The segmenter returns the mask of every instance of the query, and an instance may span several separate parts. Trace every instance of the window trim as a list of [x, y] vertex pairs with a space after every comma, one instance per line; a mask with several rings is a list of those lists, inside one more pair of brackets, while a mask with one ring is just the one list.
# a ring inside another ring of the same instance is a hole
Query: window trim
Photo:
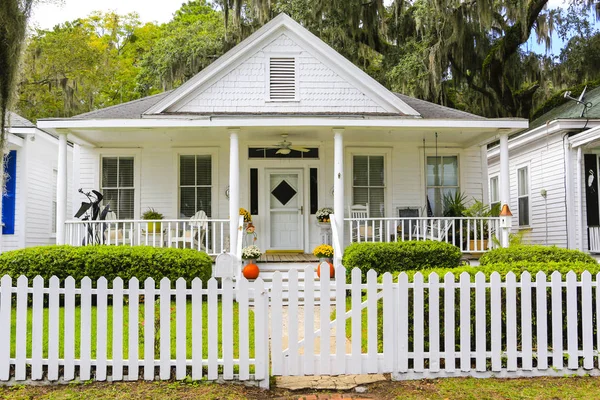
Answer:
[[[531, 224], [531, 187], [531, 173], [530, 162], [518, 165], [517, 165], [515, 170], [516, 174], [516, 179], [517, 185], [516, 189], [517, 201], [517, 222], [519, 229], [524, 229], [530, 228]], [[521, 225], [519, 219], [520, 221], [521, 210], [519, 204], [519, 200], [523, 197], [528, 197], [527, 217], [528, 215], [528, 224]], [[519, 171], [526, 168], [527, 186], [527, 195], [519, 195]]]
[[[494, 174], [489, 176], [488, 184], [489, 186], [489, 203], [490, 207], [497, 203], [501, 204], [500, 187], [499, 175], [498, 174]], [[491, 181], [496, 180], [496, 188], [497, 196], [498, 196], [496, 201], [494, 201], [492, 194], [493, 193], [492, 188], [493, 186]]]
[[[300, 92], [299, 81], [299, 65], [298, 60], [300, 53], [298, 52], [270, 52], [265, 54], [265, 103], [296, 103], [300, 101], [299, 90]], [[294, 58], [295, 74], [295, 78], [294, 82], [295, 88], [294, 99], [271, 99], [270, 94], [270, 60], [273, 58]]]
[[[460, 193], [461, 189], [462, 173], [461, 162], [461, 158], [459, 153], [453, 152], [438, 152], [438, 154], [427, 152], [424, 159], [423, 171], [424, 195], [424, 210], [427, 210], [428, 188], [456, 188]], [[427, 182], [427, 159], [430, 157], [437, 157], [442, 157], [440, 158], [449, 157], [456, 157], [457, 163], [457, 185], [453, 186], [447, 185], [448, 186], [441, 185], [433, 186], [429, 186]], [[426, 215], [426, 211], [424, 211], [424, 215]]]
[[141, 192], [140, 188], [141, 176], [141, 149], [106, 149], [107, 151], [98, 154], [98, 181], [94, 184], [102, 192], [102, 159], [105, 157], [133, 157], [134, 163], [134, 216], [134, 220], [140, 220], [140, 206]]
[[344, 191], [347, 195], [345, 196], [345, 214], [353, 199], [353, 156], [384, 156], [384, 217], [389, 216], [393, 209], [393, 201], [392, 196], [393, 188], [389, 183], [394, 181], [392, 167], [392, 148], [386, 147], [362, 147], [345, 147], [344, 172], [348, 178], [344, 180]]
[[52, 193], [51, 204], [50, 233], [51, 237], [56, 237], [57, 231], [56, 227], [57, 215], [57, 190], [58, 170], [58, 166], [53, 166], [52, 171]]
[[218, 148], [210, 147], [192, 147], [194, 148], [179, 149], [175, 149], [174, 154], [176, 179], [174, 179], [174, 187], [176, 195], [173, 210], [177, 219], [182, 219], [180, 212], [180, 204], [181, 200], [180, 187], [180, 156], [198, 156], [207, 155], [211, 156], [211, 209], [211, 216], [208, 218], [218, 218], [219, 214], [221, 216], [219, 199], [222, 194], [224, 200], [228, 205], [228, 200], [224, 190], [220, 191], [221, 187], [219, 184], [218, 175], [219, 164], [218, 159]]

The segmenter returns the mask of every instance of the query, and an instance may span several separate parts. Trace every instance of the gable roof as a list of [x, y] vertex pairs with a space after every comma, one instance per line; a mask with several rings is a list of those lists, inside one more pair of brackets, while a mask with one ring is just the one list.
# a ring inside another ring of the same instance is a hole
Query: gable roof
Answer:
[[[152, 107], [169, 95], [173, 91], [168, 91], [136, 100], [77, 115], [69, 119], [93, 120], [96, 119], [139, 119], [143, 117], [144, 113], [147, 109]], [[454, 109], [398, 93], [393, 93], [420, 114], [423, 119], [441, 119], [464, 120], [486, 120], [487, 118], [466, 112]]]
[[287, 15], [282, 13], [270, 21], [232, 49], [226, 53], [196, 75], [146, 111], [145, 114], [161, 114], [177, 103], [184, 100], [233, 69], [250, 56], [258, 51], [260, 47], [284, 32], [313, 53], [326, 65], [369, 97], [384, 107], [387, 112], [408, 116], [419, 117], [418, 113], [412, 108], [374, 79], [367, 74]]
[[547, 123], [547, 122], [559, 119], [579, 119], [583, 118], [594, 119], [600, 119], [600, 86], [587, 92], [584, 97], [584, 103], [592, 103], [592, 107], [588, 110], [582, 118], [583, 105], [571, 100], [566, 100], [566, 102], [556, 107], [534, 120], [530, 124], [530, 129], [533, 129]]
[[9, 128], [35, 128], [35, 126], [32, 122], [21, 116], [16, 113], [9, 111], [8, 114], [8, 124]]

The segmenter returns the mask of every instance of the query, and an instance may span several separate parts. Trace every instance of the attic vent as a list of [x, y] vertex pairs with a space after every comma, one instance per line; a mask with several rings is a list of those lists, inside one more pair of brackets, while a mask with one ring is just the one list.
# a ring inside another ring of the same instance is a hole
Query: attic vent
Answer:
[[291, 101], [296, 100], [296, 77], [295, 58], [291, 57], [274, 57], [270, 59], [269, 80], [270, 99], [276, 101], [287, 100]]

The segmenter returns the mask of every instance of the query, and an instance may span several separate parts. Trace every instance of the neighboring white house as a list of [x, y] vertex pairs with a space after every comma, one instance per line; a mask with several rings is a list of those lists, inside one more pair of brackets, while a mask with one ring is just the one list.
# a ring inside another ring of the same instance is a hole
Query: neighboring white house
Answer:
[[[346, 243], [353, 240], [395, 240], [400, 216], [411, 216], [437, 222], [430, 234], [441, 239], [450, 219], [442, 219], [442, 194], [460, 191], [473, 198], [488, 201], [486, 144], [529, 127], [524, 119], [488, 119], [391, 92], [290, 18], [281, 14], [180, 87], [172, 91], [65, 119], [40, 119], [39, 127], [59, 136], [64, 147], [68, 140], [74, 142], [74, 161], [59, 170], [58, 242], [78, 244], [91, 240], [91, 226], [72, 221], [66, 210], [68, 197], [80, 201], [74, 193], [67, 194], [66, 180], [72, 170], [74, 187], [101, 191], [119, 219], [110, 227], [94, 225], [94, 241], [133, 244], [172, 245], [187, 241], [216, 254], [237, 242], [239, 206], [251, 210], [259, 244], [262, 250], [295, 250], [309, 252], [323, 240], [314, 212], [328, 205], [335, 210], [335, 227]], [[136, 220], [150, 207], [165, 215], [166, 219], [158, 229]], [[351, 222], [350, 206], [368, 204], [368, 210]], [[360, 220], [369, 225], [358, 229], [355, 223]], [[418, 233], [413, 228], [402, 237]]]
[[[33, 123], [15, 113], [11, 112], [8, 118], [7, 145], [4, 169], [6, 182], [5, 194], [2, 198], [2, 236], [0, 248], [4, 251], [33, 246], [53, 244], [56, 240], [56, 226], [58, 159], [57, 151], [58, 139], [46, 132], [35, 127]], [[68, 160], [71, 161], [71, 152], [69, 151]]]
[[[510, 164], [510, 208], [513, 214], [513, 233], [522, 230], [525, 240], [533, 243], [580, 249], [593, 252], [600, 252], [600, 229], [598, 192], [600, 188], [598, 183], [600, 144], [600, 87], [587, 92], [581, 102], [569, 100], [533, 121], [528, 131], [515, 135], [508, 140]], [[500, 148], [494, 147], [488, 151], [490, 203], [499, 202], [501, 198], [499, 187], [502, 183], [500, 168]]]

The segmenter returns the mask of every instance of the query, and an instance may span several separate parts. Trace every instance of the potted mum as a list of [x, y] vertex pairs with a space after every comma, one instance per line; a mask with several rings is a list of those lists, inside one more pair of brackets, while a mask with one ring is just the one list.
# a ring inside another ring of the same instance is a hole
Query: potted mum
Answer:
[[[152, 221], [162, 220], [164, 217], [164, 215], [158, 212], [153, 208], [149, 208], [147, 211], [142, 214], [142, 219]], [[161, 232], [161, 222], [148, 222], [147, 227], [148, 233]]]
[[239, 215], [244, 217], [244, 223], [248, 223], [252, 222], [252, 217], [250, 213], [246, 209], [242, 208], [240, 208], [239, 211]]
[[320, 259], [319, 264], [317, 270], [317, 274], [320, 278], [320, 268], [322, 263], [325, 262], [329, 265], [330, 274], [330, 278], [334, 278], [335, 270], [331, 260], [333, 257], [334, 252], [333, 247], [327, 244], [323, 244], [318, 246], [313, 250], [313, 255]]
[[328, 207], [325, 207], [318, 210], [317, 209], [316, 215], [317, 221], [320, 223], [329, 223], [330, 221], [330, 214], [333, 214], [333, 209]]
[[256, 266], [256, 261], [262, 254], [261, 250], [255, 245], [250, 245], [242, 249], [242, 253], [241, 255], [242, 259], [246, 260], [246, 265], [242, 271], [243, 274], [246, 279], [256, 279], [259, 274], [259, 269], [257, 265]]

